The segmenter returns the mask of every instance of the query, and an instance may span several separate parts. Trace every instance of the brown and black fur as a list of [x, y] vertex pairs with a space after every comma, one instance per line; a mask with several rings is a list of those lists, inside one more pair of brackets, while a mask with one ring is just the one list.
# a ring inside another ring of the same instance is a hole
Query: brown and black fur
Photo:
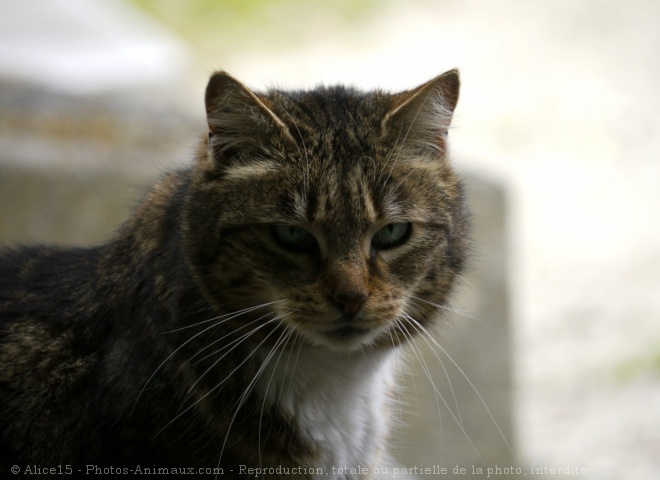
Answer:
[[[377, 328], [391, 317], [405, 295], [412, 294], [425, 301], [409, 301], [409, 312], [422, 326], [430, 326], [446, 302], [465, 261], [468, 233], [461, 186], [447, 158], [446, 129], [458, 96], [458, 76], [454, 70], [414, 90], [395, 95], [336, 87], [296, 92], [278, 91], [255, 94], [221, 71], [212, 78], [205, 97], [210, 125], [193, 166], [167, 174], [150, 190], [134, 214], [108, 243], [92, 249], [64, 249], [38, 246], [6, 250], [0, 256], [0, 471], [6, 473], [12, 465], [72, 465], [76, 474], [88, 466], [223, 467], [225, 476], [238, 477], [237, 465], [313, 465], [317, 448], [300, 438], [290, 417], [274, 408], [261, 412], [262, 401], [247, 388], [260, 366], [249, 354], [260, 345], [292, 349], [310, 343], [304, 332], [322, 329], [341, 308], [343, 300], [367, 292], [363, 328]], [[396, 202], [401, 217], [421, 227], [415, 248], [400, 257], [361, 248], [355, 238], [367, 236], [373, 223], [366, 220], [364, 209], [372, 209], [377, 223], [388, 203]], [[324, 241], [305, 254], [286, 252], [272, 240], [271, 225], [305, 223]], [[263, 316], [274, 313], [268, 305], [215, 324], [209, 320], [271, 301], [286, 298], [287, 318], [266, 325]], [[417, 332], [403, 320], [389, 335], [377, 338], [369, 348], [392, 348]], [[236, 348], [217, 365], [213, 351], [236, 340]], [[265, 325], [243, 342], [237, 342], [249, 324]], [[287, 328], [298, 331], [290, 344], [277, 343]], [[263, 162], [263, 172], [251, 168], [256, 162]]]

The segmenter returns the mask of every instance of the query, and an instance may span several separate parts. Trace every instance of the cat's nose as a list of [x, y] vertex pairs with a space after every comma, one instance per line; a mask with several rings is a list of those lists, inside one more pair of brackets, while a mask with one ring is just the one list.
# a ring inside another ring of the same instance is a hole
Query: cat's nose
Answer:
[[334, 295], [332, 298], [333, 303], [335, 303], [346, 316], [353, 316], [357, 314], [362, 306], [366, 301], [369, 295], [367, 292], [363, 294], [355, 295]]

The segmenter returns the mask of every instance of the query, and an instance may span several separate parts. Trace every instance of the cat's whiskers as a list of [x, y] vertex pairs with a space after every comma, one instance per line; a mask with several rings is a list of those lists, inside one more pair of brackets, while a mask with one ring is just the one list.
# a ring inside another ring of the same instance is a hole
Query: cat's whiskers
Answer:
[[399, 360], [398, 355], [396, 355], [397, 351], [396, 344], [394, 340], [394, 338], [391, 327], [387, 331], [387, 333], [389, 337], [392, 344], [393, 349], [395, 356], [395, 366], [398, 373], [400, 370]]
[[224, 314], [205, 320], [192, 324], [188, 325], [175, 329], [163, 332], [163, 334], [168, 334], [177, 332], [186, 329], [192, 328], [197, 326], [203, 324], [216, 320], [228, 317], [234, 318], [243, 314], [268, 306], [276, 304], [285, 300], [282, 299], [274, 301], [265, 303], [240, 310]]
[[[258, 322], [259, 322], [273, 313], [269, 312], [243, 325], [236, 327], [232, 327], [231, 331], [214, 340], [201, 348], [185, 361], [180, 364], [184, 366], [190, 363], [196, 357], [206, 350], [210, 348], [214, 345], [228, 338]], [[246, 335], [250, 335], [255, 331], [252, 331], [227, 343], [217, 350], [197, 360], [194, 365], [196, 365], [232, 346], [228, 353], [233, 349], [232, 345], [235, 345], [241, 341]], [[233, 316], [217, 323], [214, 327], [223, 323], [237, 317]], [[244, 311], [243, 313], [249, 313]]]
[[466, 284], [475, 289], [478, 288], [466, 278], [460, 274], [454, 273], [455, 277], [459, 279], [462, 283]]
[[426, 303], [442, 310], [450, 312], [455, 314], [464, 316], [473, 320], [481, 322], [483, 320], [479, 318], [466, 313], [462, 310], [442, 305], [429, 301], [417, 296], [411, 295], [410, 298]]
[[440, 392], [435, 383], [431, 374], [430, 369], [427, 364], [421, 351], [420, 351], [407, 327], [401, 320], [402, 314], [396, 317], [395, 323], [399, 327], [398, 329], [407, 340], [411, 351], [415, 356], [423, 372], [427, 378], [434, 392], [434, 397], [436, 406], [440, 432], [440, 463], [442, 463], [443, 450], [442, 445], [443, 438], [442, 433], [442, 416], [439, 399], [440, 399], [449, 412], [451, 416], [468, 439], [469, 442], [469, 438], [462, 425], [456, 417], [443, 396]]
[[[447, 370], [444, 364], [440, 358], [438, 358], [439, 363], [443, 371], [449, 387], [456, 409], [456, 413], [459, 421], [462, 426], [463, 422], [460, 411], [459, 403], [456, 396], [451, 379]], [[421, 337], [432, 350], [432, 348], [428, 341], [424, 336], [418, 326], [419, 322], [406, 312], [401, 312], [404, 317], [410, 324], [421, 336]]]
[[242, 335], [221, 348], [199, 360], [198, 363], [202, 360], [210, 357], [225, 350], [227, 347], [232, 346], [228, 350], [211, 364], [198, 378], [189, 388], [188, 393], [192, 392], [199, 382], [221, 361], [235, 349], [243, 343], [256, 332], [277, 321], [287, 315], [279, 315], [254, 328], [250, 331]]
[[[220, 465], [227, 441], [238, 412], [254, 388], [258, 380], [273, 356], [284, 340], [289, 338], [292, 332], [285, 327], [282, 332], [248, 385], [243, 392], [241, 396], [233, 407], [234, 413], [228, 426], [218, 459], [218, 466]], [[251, 353], [248, 358], [252, 356], [257, 351], [256, 347]], [[274, 330], [267, 335], [269, 336], [276, 330]], [[259, 451], [259, 458], [261, 462], [260, 449]], [[260, 430], [258, 433], [260, 442]], [[261, 427], [261, 416], [260, 418], [260, 429]], [[259, 444], [257, 448], [261, 448]], [[264, 342], [262, 341], [259, 346]]]
[[[403, 371], [403, 366], [406, 365], [405, 361], [402, 365], [399, 361], [399, 355], [400, 351], [398, 347], [402, 343], [399, 338], [398, 333], [398, 329], [388, 328], [387, 333], [390, 339], [392, 345], [395, 365], [395, 368], [397, 375], [401, 375]], [[397, 397], [393, 395], [391, 399], [392, 403], [396, 406], [398, 414], [393, 417], [399, 420], [398, 426], [399, 430], [404, 428], [404, 419], [403, 410], [405, 406], [405, 402]], [[415, 391], [418, 392], [414, 378], [411, 376]], [[406, 366], [406, 375], [410, 376], [411, 373], [408, 367]], [[397, 335], [397, 342], [395, 342], [394, 335]], [[418, 394], [415, 398], [419, 398]]]
[[475, 393], [484, 407], [495, 427], [511, 453], [513, 453], [513, 450], [509, 442], [504, 434], [486, 402], [474, 384], [463, 370], [446, 350], [430, 333], [424, 326], [412, 317], [407, 314], [407, 318], [411, 323], [411, 324], [420, 334], [424, 338], [438, 360], [441, 364], [443, 363], [436, 350], [441, 351], [451, 362]]
[[[277, 368], [283, 353], [290, 339], [293, 338], [295, 343], [295, 332], [289, 329], [287, 334], [275, 364], [273, 367], [272, 371], [264, 392], [259, 418], [258, 435], [257, 443], [259, 466], [262, 467], [261, 446], [261, 435], [263, 414], [269, 390]], [[290, 356], [290, 350], [285, 367], [285, 373], [286, 373]], [[264, 362], [264, 368], [270, 361], [270, 353], [269, 356]], [[271, 355], [279, 346], [276, 344], [271, 351]], [[261, 371], [256, 375], [261, 376]], [[282, 386], [280, 386], [280, 391], [281, 393]], [[276, 402], [276, 409], [278, 405]], [[284, 332], [287, 332], [286, 328]], [[279, 402], [279, 396], [278, 398], [278, 404]]]
[[282, 301], [280, 300], [266, 304], [262, 304], [255, 307], [250, 307], [241, 311], [218, 316], [206, 321], [197, 323], [197, 325], [229, 316], [231, 318], [225, 318], [209, 326], [192, 336], [178, 347], [163, 360], [147, 380], [138, 394], [131, 410], [131, 414], [133, 413], [141, 397], [149, 384], [165, 364], [178, 352], [197, 337], [214, 328], [220, 325], [224, 322], [249, 311]]
[[[406, 343], [401, 341], [399, 334], [400, 327], [399, 326], [399, 320], [400, 315], [396, 316], [394, 328], [387, 329], [389, 334], [394, 348], [395, 348], [395, 360], [396, 364], [397, 372], [401, 372], [402, 366], [398, 362], [398, 355], [396, 355], [396, 346], [394, 340], [393, 333], [396, 337], [398, 344]], [[415, 394], [415, 398], [418, 399], [420, 398], [419, 392], [415, 378], [412, 371], [404, 361], [403, 363], [407, 368], [406, 374], [411, 380]], [[404, 341], [407, 339], [404, 335]], [[398, 418], [402, 418], [401, 414]]]
[[[253, 356], [268, 339], [276, 330], [274, 328], [270, 333], [269, 332], [242, 361], [228, 374], [212, 388], [181, 412], [177, 415], [158, 431], [155, 436], [159, 435], [169, 426], [179, 418], [197, 405], [207, 397], [217, 390], [237, 371]], [[268, 323], [276, 321], [285, 316], [278, 316], [270, 320]]]
[[[284, 368], [285, 376], [288, 372], [291, 356], [297, 342], [299, 344], [291, 375], [288, 375], [288, 386], [287, 391], [290, 391], [291, 386], [294, 376], [299, 358], [304, 342], [300, 336], [296, 332], [298, 327], [294, 325], [291, 329], [292, 329], [292, 335], [293, 341], [291, 346], [288, 350], [287, 361]], [[280, 387], [277, 399], [274, 405], [281, 405], [281, 400], [284, 389], [285, 382], [283, 381]]]
[[[233, 330], [219, 338], [207, 344], [194, 354], [185, 362], [182, 365], [189, 363], [197, 356], [212, 346], [228, 337], [230, 337], [267, 317], [273, 313], [269, 312], [241, 326], [233, 328]], [[238, 342], [250, 335], [255, 331], [253, 330], [233, 340], [211, 353], [206, 355], [195, 362], [195, 366], [210, 357], [215, 355], [230, 347]]]
[[[289, 375], [289, 379], [287, 389], [287, 395], [289, 395], [292, 387], [295, 374], [302, 349], [304, 345], [304, 341], [300, 336], [296, 336], [294, 340], [299, 340], [299, 346], [297, 352], [296, 357], [291, 374]], [[280, 404], [281, 399], [284, 389], [284, 383], [280, 390], [277, 403]], [[298, 331], [298, 327], [296, 323], [293, 327], [295, 331]]]

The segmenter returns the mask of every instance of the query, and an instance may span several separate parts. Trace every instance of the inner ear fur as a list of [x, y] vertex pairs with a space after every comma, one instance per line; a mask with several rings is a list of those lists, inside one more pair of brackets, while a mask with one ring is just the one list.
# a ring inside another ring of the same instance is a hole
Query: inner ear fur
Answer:
[[279, 133], [288, 138], [293, 140], [285, 123], [269, 108], [267, 99], [256, 94], [246, 86], [224, 71], [218, 71], [212, 75], [207, 86], [205, 96], [205, 104], [208, 126], [210, 134], [209, 145], [216, 155], [223, 155], [233, 152], [268, 146], [268, 137], [274, 133]]
[[444, 138], [451, 123], [452, 117], [459, 98], [460, 80], [458, 69], [453, 69], [442, 74], [414, 89], [403, 92], [393, 97], [393, 105], [384, 118], [382, 124], [383, 135], [396, 135], [399, 140], [410, 144], [429, 148], [444, 154], [445, 145]]

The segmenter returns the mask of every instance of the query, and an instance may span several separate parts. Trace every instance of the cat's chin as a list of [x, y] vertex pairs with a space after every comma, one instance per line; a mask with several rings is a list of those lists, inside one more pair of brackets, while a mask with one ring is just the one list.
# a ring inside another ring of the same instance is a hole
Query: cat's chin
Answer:
[[379, 332], [374, 329], [361, 328], [356, 326], [347, 325], [332, 329], [315, 332], [307, 332], [305, 336], [316, 346], [337, 352], [343, 352], [348, 353], [368, 348], [375, 343], [375, 339], [379, 336]]

